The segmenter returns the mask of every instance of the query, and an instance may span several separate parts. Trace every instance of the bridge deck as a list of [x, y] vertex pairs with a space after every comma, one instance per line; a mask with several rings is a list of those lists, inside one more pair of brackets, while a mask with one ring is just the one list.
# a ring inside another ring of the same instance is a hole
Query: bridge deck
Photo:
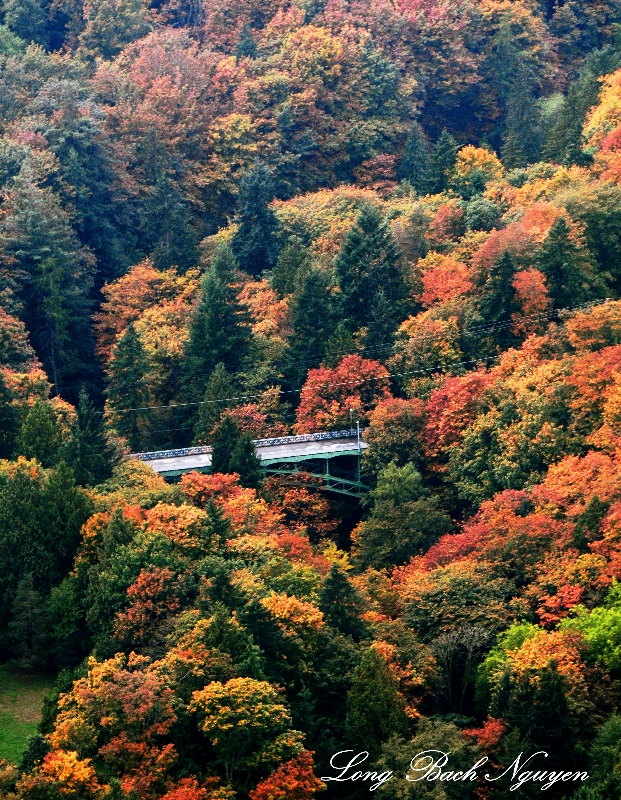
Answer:
[[[358, 455], [359, 451], [367, 448], [366, 442], [358, 438], [357, 431], [338, 431], [326, 433], [305, 435], [255, 441], [257, 455], [265, 466], [286, 462], [297, 462], [319, 458], [323, 459], [349, 455]], [[195, 447], [187, 449], [134, 454], [130, 457], [148, 462], [155, 472], [165, 475], [176, 475], [194, 470], [207, 470], [211, 464], [211, 447]]]

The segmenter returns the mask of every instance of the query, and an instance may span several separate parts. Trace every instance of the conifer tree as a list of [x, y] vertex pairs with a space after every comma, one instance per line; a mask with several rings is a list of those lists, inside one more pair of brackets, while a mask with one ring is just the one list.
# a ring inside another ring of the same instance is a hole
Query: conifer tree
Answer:
[[546, 277], [547, 288], [555, 308], [567, 308], [586, 302], [594, 296], [596, 279], [588, 250], [580, 247], [571, 239], [569, 227], [566, 218], [562, 217], [555, 222], [541, 248], [538, 258], [538, 266]]
[[290, 319], [293, 330], [285, 356], [286, 360], [284, 370], [290, 384], [296, 388], [301, 387], [309, 369], [317, 367], [321, 362], [326, 341], [333, 330], [333, 309], [330, 291], [325, 275], [317, 268], [311, 266], [300, 270], [296, 277], [295, 288], [290, 307]]
[[76, 375], [92, 355], [89, 314], [91, 303], [90, 293], [94, 261], [91, 254], [81, 247], [58, 198], [50, 188], [40, 185], [40, 180], [31, 161], [26, 159], [13, 183], [13, 189], [4, 206], [4, 215], [0, 222], [0, 250], [4, 256], [15, 260], [13, 287], [16, 303], [21, 305], [21, 316], [29, 332], [32, 343], [58, 393], [68, 377]]
[[527, 77], [525, 70], [520, 69], [511, 89], [507, 103], [507, 110], [502, 148], [502, 155], [505, 166], [509, 169], [524, 167], [538, 160], [540, 151], [541, 122], [540, 113], [532, 87], [532, 80]]
[[489, 341], [503, 350], [512, 345], [516, 341], [511, 329], [512, 315], [520, 310], [516, 299], [513, 284], [516, 269], [510, 252], [506, 251], [492, 267], [484, 287], [480, 303], [480, 312], [487, 325], [494, 325], [489, 334]]
[[352, 331], [369, 324], [369, 310], [375, 303], [380, 289], [384, 294], [388, 305], [392, 312], [391, 324], [394, 331], [400, 319], [400, 312], [407, 294], [405, 282], [399, 266], [400, 254], [387, 222], [373, 205], [365, 204], [361, 210], [357, 220], [345, 236], [335, 262], [341, 293], [340, 298], [341, 314]]
[[364, 340], [366, 353], [370, 357], [381, 361], [387, 358], [390, 354], [392, 347], [395, 328], [395, 314], [384, 291], [380, 288], [375, 297], [370, 310], [370, 317]]
[[404, 701], [399, 692], [398, 679], [391, 670], [382, 654], [372, 645], [366, 650], [354, 672], [353, 682], [347, 697], [347, 727], [351, 743], [368, 751], [372, 759], [377, 757], [382, 743], [395, 734], [404, 733], [407, 726]]
[[4, 24], [14, 33], [27, 43], [33, 42], [45, 46], [49, 43], [49, 36], [47, 30], [46, 8], [47, 4], [39, 0], [2, 0], [2, 13]]
[[214, 431], [212, 439], [212, 448], [211, 473], [231, 473], [230, 464], [233, 451], [241, 435], [241, 431], [237, 423], [231, 416], [227, 414], [222, 419]]
[[189, 338], [186, 345], [184, 365], [189, 396], [202, 399], [209, 377], [221, 361], [231, 374], [237, 371], [248, 352], [251, 336], [247, 314], [238, 301], [236, 292], [232, 285], [236, 263], [230, 248], [223, 243], [216, 249], [202, 282], [200, 298], [190, 324]]
[[295, 292], [296, 277], [300, 270], [310, 265], [311, 255], [309, 250], [298, 236], [292, 236], [280, 252], [276, 265], [272, 271], [270, 278], [270, 284], [280, 298]]
[[223, 363], [219, 362], [209, 377], [198, 413], [198, 417], [194, 432], [194, 444], [208, 444], [211, 440], [214, 428], [220, 420], [223, 413], [231, 406], [231, 402], [222, 402], [233, 397], [234, 390], [233, 383]]
[[103, 415], [96, 410], [83, 387], [79, 395], [79, 401], [77, 411], [77, 420], [73, 428], [71, 436], [63, 452], [66, 461], [73, 469], [77, 484], [83, 486], [94, 486], [110, 477], [116, 460], [113, 449], [108, 442], [103, 423]]
[[51, 404], [38, 398], [30, 408], [22, 424], [17, 440], [16, 450], [18, 454], [31, 459], [36, 459], [44, 467], [50, 467], [56, 464], [59, 460], [62, 442], [60, 424]]
[[325, 355], [324, 362], [325, 366], [331, 369], [335, 368], [341, 361], [344, 356], [354, 353], [358, 348], [355, 340], [352, 334], [347, 328], [346, 324], [341, 320], [328, 340], [325, 347]]
[[8, 632], [12, 653], [21, 667], [30, 668], [41, 665], [45, 660], [44, 645], [45, 617], [39, 593], [34, 589], [33, 576], [29, 573], [18, 583], [12, 608], [12, 618], [8, 624]]
[[106, 411], [111, 428], [126, 439], [132, 451], [139, 451], [146, 441], [146, 423], [148, 418], [143, 408], [148, 404], [148, 396], [144, 383], [144, 376], [147, 370], [147, 366], [142, 343], [132, 322], [114, 346], [107, 370], [108, 381]]
[[247, 488], [252, 488], [256, 489], [260, 487], [262, 476], [260, 465], [260, 459], [257, 457], [255, 447], [252, 437], [248, 432], [242, 432], [236, 442], [230, 457], [229, 467], [230, 471], [239, 474], [241, 485]]
[[252, 29], [247, 21], [244, 22], [240, 30], [238, 41], [235, 50], [235, 54], [237, 58], [247, 58], [254, 59], [257, 54], [257, 44], [252, 32]]
[[406, 143], [402, 160], [399, 166], [398, 177], [409, 182], [420, 195], [424, 194], [429, 190], [430, 168], [430, 156], [428, 143], [419, 122], [415, 122]]
[[325, 621], [330, 625], [346, 635], [352, 636], [356, 641], [363, 637], [366, 631], [366, 626], [362, 619], [362, 614], [364, 609], [363, 598], [336, 563], [333, 563], [329, 572], [324, 581], [319, 598], [319, 608], [323, 612]]
[[13, 398], [11, 393], [1, 372], [0, 373], [0, 459], [9, 459], [13, 451], [18, 428], [17, 410], [13, 403]]
[[243, 176], [240, 185], [238, 199], [238, 229], [232, 241], [232, 249], [242, 270], [258, 277], [263, 271], [273, 268], [276, 263], [279, 251], [278, 233], [280, 228], [276, 215], [269, 206], [275, 195], [271, 174], [267, 166], [258, 164]]
[[454, 137], [446, 130], [443, 130], [432, 151], [430, 159], [429, 174], [429, 191], [434, 194], [443, 192], [448, 188], [450, 175], [455, 165], [458, 151], [458, 146]]
[[566, 165], [576, 164], [584, 165], [590, 160], [584, 152], [583, 128], [589, 110], [597, 101], [600, 85], [596, 75], [588, 71], [571, 85], [567, 94], [563, 101], [560, 112], [548, 133], [542, 154], [545, 160]]

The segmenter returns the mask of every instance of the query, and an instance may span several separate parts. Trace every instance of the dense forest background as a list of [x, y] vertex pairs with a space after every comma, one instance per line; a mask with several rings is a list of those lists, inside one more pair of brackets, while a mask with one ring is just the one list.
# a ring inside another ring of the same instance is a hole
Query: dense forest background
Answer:
[[[355, 800], [370, 791], [362, 782], [321, 783], [333, 752], [366, 749], [375, 768], [403, 774], [413, 754], [432, 748], [449, 751], [455, 768], [468, 768], [485, 753], [499, 775], [521, 752], [548, 751], [543, 770], [588, 770], [588, 782], [557, 782], [547, 794], [584, 800], [617, 800], [621, 795], [621, 336], [621, 4], [615, 0], [379, 0], [375, 2], [250, 0], [1, 0], [0, 34], [0, 654], [27, 669], [57, 675], [39, 727], [18, 764], [0, 763], [0, 796], [20, 800], [307, 800], [320, 795]], [[313, 479], [264, 478], [252, 439], [348, 428], [358, 420], [366, 432], [361, 476], [369, 488], [361, 502], [331, 496]], [[395, 779], [376, 790], [384, 800], [514, 798], [508, 783], [410, 783]], [[214, 469], [170, 485], [129, 452], [212, 444]], [[518, 796], [539, 797], [540, 784], [524, 784]]]

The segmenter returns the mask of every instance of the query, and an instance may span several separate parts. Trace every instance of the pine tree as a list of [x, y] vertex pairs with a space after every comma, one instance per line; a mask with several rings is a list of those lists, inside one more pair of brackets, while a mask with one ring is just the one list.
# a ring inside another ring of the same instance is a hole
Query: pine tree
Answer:
[[8, 459], [13, 452], [18, 429], [18, 425], [17, 410], [13, 403], [13, 396], [6, 383], [3, 375], [0, 371], [0, 459]]
[[584, 152], [583, 128], [589, 110], [597, 101], [600, 85], [596, 75], [588, 71], [580, 79], [572, 84], [564, 100], [558, 116], [548, 133], [542, 153], [544, 160], [567, 165], [577, 164], [586, 165], [590, 159]]
[[366, 626], [362, 619], [362, 615], [364, 608], [363, 598], [336, 563], [333, 563], [329, 572], [324, 581], [319, 598], [319, 608], [323, 612], [325, 621], [345, 635], [351, 636], [357, 641], [366, 634]]
[[44, 613], [39, 593], [34, 589], [33, 578], [32, 574], [28, 574], [18, 584], [12, 608], [12, 618], [8, 624], [8, 631], [12, 653], [21, 667], [30, 668], [40, 665], [44, 658]]
[[278, 234], [280, 226], [275, 214], [269, 206], [275, 195], [271, 173], [265, 165], [257, 165], [243, 176], [240, 185], [238, 199], [238, 229], [232, 241], [232, 248], [241, 268], [252, 275], [260, 275], [263, 271], [272, 269], [276, 263], [279, 250]]
[[111, 428], [121, 436], [126, 438], [131, 449], [135, 451], [140, 450], [146, 440], [147, 414], [143, 409], [148, 403], [148, 395], [144, 385], [144, 376], [147, 370], [147, 366], [142, 343], [132, 322], [115, 345], [107, 369], [108, 382], [106, 412]]
[[324, 365], [331, 369], [335, 368], [340, 362], [344, 356], [354, 353], [358, 348], [355, 339], [343, 321], [340, 321], [333, 333], [328, 340], [325, 347], [325, 352]]
[[566, 218], [562, 217], [555, 222], [541, 248], [538, 258], [538, 266], [546, 277], [547, 288], [555, 308], [567, 308], [584, 303], [593, 298], [597, 283], [588, 249], [579, 247], [571, 238], [569, 227]]
[[370, 317], [364, 339], [365, 351], [369, 358], [381, 360], [388, 358], [392, 349], [393, 339], [395, 328], [395, 316], [394, 311], [389, 302], [384, 291], [380, 288], [375, 297], [370, 310]]
[[73, 428], [72, 435], [63, 451], [66, 462], [72, 467], [78, 485], [85, 486], [94, 486], [110, 477], [116, 460], [113, 449], [108, 442], [103, 423], [103, 415], [96, 410], [83, 387], [79, 395], [79, 401], [77, 411], [77, 420]]
[[311, 255], [309, 250], [298, 236], [292, 236], [280, 253], [276, 264], [270, 276], [270, 284], [280, 298], [295, 292], [296, 277], [300, 270], [306, 268], [310, 265]]
[[234, 392], [233, 383], [223, 363], [219, 362], [209, 377], [202, 400], [202, 404], [199, 408], [197, 423], [194, 429], [194, 444], [208, 444], [211, 440], [214, 428], [218, 423], [226, 409], [232, 406], [232, 402], [222, 402], [233, 397]]
[[432, 151], [430, 159], [429, 174], [429, 191], [434, 194], [443, 192], [448, 188], [450, 175], [455, 165], [458, 151], [458, 146], [454, 137], [446, 130], [443, 130]]
[[212, 446], [211, 473], [229, 473], [233, 471], [230, 467], [232, 454], [237, 443], [241, 436], [241, 431], [237, 423], [231, 416], [226, 414], [213, 432]]
[[239, 437], [232, 451], [229, 464], [230, 471], [239, 474], [241, 486], [258, 489], [261, 483], [262, 475], [260, 465], [260, 459], [257, 457], [255, 447], [252, 437], [249, 433], [243, 432]]
[[375, 758], [378, 754], [382, 743], [395, 734], [404, 733], [407, 726], [407, 718], [405, 712], [405, 703], [399, 693], [399, 682], [384, 658], [374, 645], [363, 654], [359, 665], [355, 669], [352, 685], [347, 697], [347, 726], [351, 743], [355, 746], [369, 751], [371, 758]]
[[29, 332], [32, 343], [58, 393], [68, 378], [75, 377], [92, 356], [92, 338], [90, 334], [90, 290], [92, 286], [94, 261], [91, 254], [81, 247], [57, 196], [49, 188], [40, 186], [33, 163], [26, 159], [13, 183], [13, 189], [4, 206], [4, 215], [0, 223], [0, 250], [15, 261], [13, 268], [15, 299], [21, 306], [21, 315]]
[[317, 267], [309, 267], [300, 270], [296, 277], [295, 288], [290, 307], [290, 319], [293, 330], [285, 356], [286, 360], [284, 371], [290, 385], [296, 388], [301, 388], [309, 369], [319, 366], [323, 354], [325, 343], [334, 329], [332, 300], [329, 287], [325, 276]]
[[516, 298], [513, 283], [516, 269], [510, 252], [506, 251], [491, 269], [487, 280], [483, 288], [483, 292], [480, 303], [480, 312], [486, 324], [495, 326], [489, 333], [490, 342], [503, 350], [515, 343], [516, 339], [511, 330], [512, 315], [520, 310]]
[[184, 366], [189, 395], [197, 399], [203, 398], [209, 377], [221, 361], [231, 374], [237, 371], [248, 352], [251, 339], [251, 332], [247, 314], [238, 301], [236, 291], [233, 287], [235, 260], [229, 247], [223, 243], [216, 249], [202, 282], [200, 300], [190, 323], [189, 338], [186, 345]]
[[428, 191], [430, 175], [430, 158], [428, 142], [419, 123], [415, 122], [406, 143], [403, 157], [399, 167], [398, 175], [400, 179], [408, 181], [420, 195], [424, 194]]
[[57, 416], [51, 404], [38, 398], [30, 408], [26, 417], [23, 422], [17, 439], [16, 448], [16, 453], [31, 459], [36, 459], [44, 467], [50, 467], [58, 463], [60, 456], [62, 440], [60, 427]]
[[394, 331], [400, 319], [402, 306], [407, 294], [405, 282], [399, 266], [400, 254], [387, 222], [372, 204], [365, 204], [361, 210], [357, 220], [345, 236], [335, 262], [341, 293], [340, 297], [341, 315], [353, 331], [369, 323], [369, 308], [375, 304], [378, 292], [382, 291], [392, 312], [391, 326]]
[[253, 35], [251, 27], [247, 21], [244, 21], [240, 31], [235, 51], [236, 58], [248, 58], [252, 59], [256, 58], [257, 52], [257, 48], [256, 41]]
[[512, 86], [507, 103], [507, 110], [502, 149], [503, 162], [508, 169], [524, 167], [538, 160], [541, 146], [541, 114], [532, 87], [532, 81], [526, 75], [525, 70], [520, 69]]

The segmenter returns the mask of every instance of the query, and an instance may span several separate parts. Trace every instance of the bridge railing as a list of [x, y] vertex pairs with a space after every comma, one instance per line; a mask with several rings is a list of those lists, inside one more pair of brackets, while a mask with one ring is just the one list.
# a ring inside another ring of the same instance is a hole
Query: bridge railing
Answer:
[[[325, 432], [253, 440], [256, 448], [334, 439], [356, 437], [358, 433], [357, 428], [337, 431]], [[146, 461], [184, 456], [200, 455], [211, 453], [212, 449], [210, 446], [195, 446], [195, 447], [158, 451], [135, 453], [128, 455], [126, 458]], [[360, 435], [365, 431], [361, 428]]]

